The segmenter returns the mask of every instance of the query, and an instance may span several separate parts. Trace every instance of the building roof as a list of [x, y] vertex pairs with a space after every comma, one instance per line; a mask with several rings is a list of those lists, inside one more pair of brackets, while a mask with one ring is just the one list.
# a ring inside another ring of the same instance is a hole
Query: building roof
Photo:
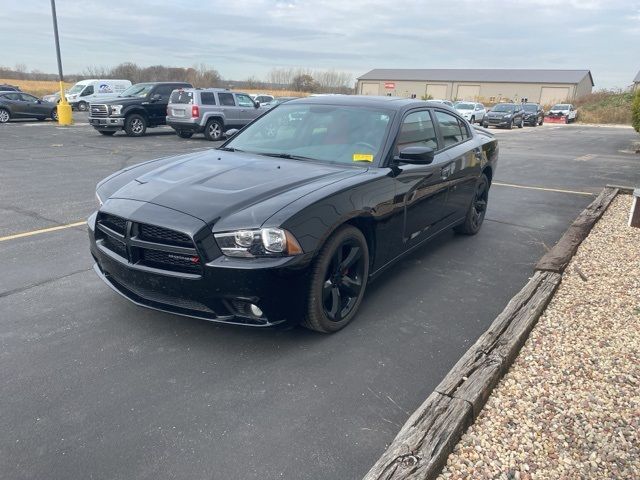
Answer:
[[409, 81], [445, 81], [515, 83], [548, 83], [577, 84], [588, 76], [593, 87], [594, 83], [590, 70], [560, 70], [520, 69], [374, 69], [358, 78], [358, 80], [386, 80]]
[[634, 83], [636, 83], [640, 82], [640, 71], [639, 71], [634, 79]]

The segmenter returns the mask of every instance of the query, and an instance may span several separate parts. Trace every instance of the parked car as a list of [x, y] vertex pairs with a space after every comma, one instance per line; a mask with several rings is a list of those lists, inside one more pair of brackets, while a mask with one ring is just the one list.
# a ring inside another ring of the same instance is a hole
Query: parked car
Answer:
[[0, 92], [5, 91], [10, 91], [19, 92], [21, 91], [19, 87], [17, 86], [10, 85], [6, 84], [0, 84]]
[[105, 102], [91, 104], [89, 122], [101, 135], [113, 135], [116, 131], [124, 130], [128, 136], [138, 137], [144, 135], [147, 129], [166, 124], [166, 111], [171, 93], [174, 89], [187, 88], [192, 88], [191, 84], [183, 82], [151, 82], [135, 84], [126, 90], [116, 98]]
[[521, 104], [517, 103], [499, 103], [490, 109], [485, 116], [482, 123], [483, 127], [488, 128], [489, 126], [504, 127], [510, 129], [515, 125], [522, 129], [524, 125], [524, 118], [525, 112]]
[[130, 80], [122, 80], [106, 79], [102, 80], [96, 79], [86, 79], [78, 82], [65, 93], [65, 97], [72, 108], [81, 111], [87, 111], [90, 103], [109, 100], [116, 97], [121, 94], [132, 85]]
[[172, 92], [167, 109], [166, 123], [174, 129], [181, 138], [189, 138], [195, 133], [203, 133], [208, 140], [216, 141], [221, 139], [226, 128], [241, 128], [263, 113], [259, 103], [246, 94], [217, 88], [203, 89], [179, 89]]
[[259, 102], [261, 106], [269, 106], [273, 102], [275, 97], [273, 95], [265, 94], [254, 94], [249, 96], [254, 100]]
[[57, 121], [57, 104], [43, 101], [32, 95], [15, 91], [0, 91], [0, 123], [5, 123], [12, 119], [34, 118], [38, 120], [45, 120], [47, 117]]
[[[487, 131], [473, 128], [453, 110], [435, 103], [395, 97], [337, 96], [292, 100], [269, 110], [217, 149], [150, 161], [119, 171], [97, 184], [96, 195], [102, 206], [88, 218], [91, 253], [95, 261], [94, 271], [115, 291], [140, 306], [207, 320], [260, 327], [301, 322], [308, 328], [327, 333], [341, 329], [355, 317], [369, 280], [380, 275], [386, 268], [439, 233], [454, 227], [458, 233], [473, 235], [481, 229], [498, 157], [497, 139]], [[280, 125], [275, 135], [266, 135], [269, 125]]]
[[525, 124], [532, 126], [543, 125], [544, 121], [545, 112], [541, 105], [537, 103], [524, 103], [523, 108], [525, 112], [524, 120]]
[[454, 108], [467, 120], [471, 123], [481, 123], [486, 113], [486, 110], [483, 104], [474, 102], [459, 101], [454, 104]]
[[259, 105], [264, 108], [272, 108], [282, 103], [299, 98], [301, 97], [296, 97], [288, 96], [286, 97], [275, 97], [273, 101], [266, 105], [261, 105], [263, 104]]
[[45, 101], [57, 104], [60, 100], [60, 92], [58, 91], [51, 94], [45, 95], [42, 98], [43, 101]]
[[577, 119], [577, 111], [572, 104], [557, 104], [552, 106], [547, 115], [552, 118], [557, 118], [564, 119], [564, 122], [568, 124], [569, 123]]
[[449, 101], [450, 100], [436, 99], [432, 99], [428, 101], [444, 104], [448, 106], [453, 108], [454, 106], [453, 102]]

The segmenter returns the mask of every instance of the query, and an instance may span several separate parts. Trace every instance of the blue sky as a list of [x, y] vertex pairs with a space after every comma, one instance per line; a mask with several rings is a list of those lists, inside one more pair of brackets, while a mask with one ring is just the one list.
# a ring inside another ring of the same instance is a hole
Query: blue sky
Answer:
[[[597, 88], [627, 87], [640, 69], [640, 0], [511, 0], [390, 1], [324, 0], [320, 1], [234, 0], [165, 1], [159, 0], [56, 0], [64, 68], [68, 73], [80, 73], [88, 66], [112, 66], [127, 60], [144, 66], [159, 64], [176, 66], [211, 65], [226, 79], [245, 79], [250, 76], [265, 77], [273, 67], [297, 67], [349, 71], [354, 78], [374, 68], [536, 68], [591, 69]], [[0, 66], [24, 64], [29, 68], [53, 73], [56, 69], [49, 0], [0, 0]]]

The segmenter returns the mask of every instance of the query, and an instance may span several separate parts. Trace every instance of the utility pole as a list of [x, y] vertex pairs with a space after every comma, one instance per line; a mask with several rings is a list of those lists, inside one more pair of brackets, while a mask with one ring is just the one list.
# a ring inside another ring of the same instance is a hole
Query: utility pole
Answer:
[[51, 0], [51, 6], [53, 22], [57, 59], [59, 77], [60, 93], [60, 98], [57, 109], [58, 117], [58, 123], [61, 125], [71, 125], [73, 122], [72, 110], [66, 99], [64, 92], [62, 63], [61, 58], [59, 40], [56, 9], [55, 4], [55, 0]]

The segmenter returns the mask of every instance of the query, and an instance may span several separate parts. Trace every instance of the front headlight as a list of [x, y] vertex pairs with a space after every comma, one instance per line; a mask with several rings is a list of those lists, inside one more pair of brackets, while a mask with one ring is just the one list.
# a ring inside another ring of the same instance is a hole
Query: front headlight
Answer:
[[502, 118], [507, 119], [511, 118], [512, 115], [510, 114], [505, 115], [504, 117]]
[[213, 234], [223, 254], [232, 257], [243, 257], [247, 258], [277, 256], [288, 256], [302, 254], [303, 251], [296, 239], [291, 233], [283, 229], [277, 228], [262, 228], [264, 229], [246, 230], [241, 230], [232, 232], [218, 233]]
[[110, 108], [110, 115], [120, 115], [123, 107], [122, 105], [111, 105]]

